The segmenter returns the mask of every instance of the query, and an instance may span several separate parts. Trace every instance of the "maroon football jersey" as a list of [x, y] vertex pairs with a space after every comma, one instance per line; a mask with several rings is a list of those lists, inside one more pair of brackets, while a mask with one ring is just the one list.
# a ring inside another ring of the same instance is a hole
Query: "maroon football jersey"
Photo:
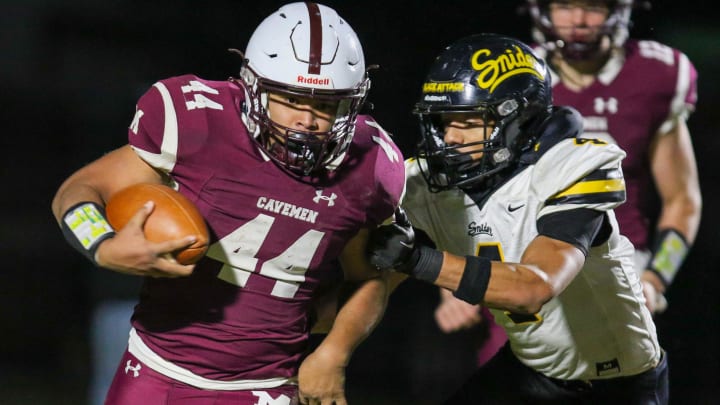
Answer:
[[653, 191], [653, 181], [650, 165], [649, 148], [654, 136], [670, 118], [679, 115], [688, 115], [694, 108], [697, 96], [697, 72], [687, 57], [678, 50], [654, 41], [642, 40], [627, 40], [624, 49], [626, 54], [614, 56], [603, 69], [594, 84], [579, 92], [568, 89], [553, 71], [553, 96], [555, 105], [569, 105], [577, 109], [584, 117], [584, 137], [601, 138], [615, 142], [628, 154], [623, 163], [627, 197], [627, 201], [615, 209], [622, 233], [626, 235], [638, 249], [645, 249], [654, 230], [651, 216], [657, 206], [657, 195]]
[[259, 152], [240, 115], [245, 96], [243, 90], [231, 81], [206, 81], [190, 74], [158, 82], [139, 99], [136, 116], [129, 129], [129, 141], [140, 157], [156, 168], [168, 173], [180, 191], [197, 205], [211, 230], [211, 246], [190, 277], [176, 279], [146, 279], [132, 323], [145, 344], [164, 359], [206, 378], [218, 380], [259, 379], [294, 376], [308, 341], [308, 310], [316, 289], [342, 277], [337, 259], [345, 244], [363, 227], [373, 227], [392, 215], [404, 188], [404, 167], [402, 154], [388, 135], [368, 116], [359, 115], [354, 138], [341, 166], [322, 179], [293, 177]]

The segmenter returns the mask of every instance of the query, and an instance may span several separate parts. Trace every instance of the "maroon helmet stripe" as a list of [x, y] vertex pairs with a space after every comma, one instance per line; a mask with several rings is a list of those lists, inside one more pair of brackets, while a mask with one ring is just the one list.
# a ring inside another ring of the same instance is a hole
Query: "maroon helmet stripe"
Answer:
[[309, 59], [308, 74], [320, 74], [322, 51], [322, 26], [320, 9], [316, 3], [306, 2], [308, 8], [310, 24], [310, 44]]

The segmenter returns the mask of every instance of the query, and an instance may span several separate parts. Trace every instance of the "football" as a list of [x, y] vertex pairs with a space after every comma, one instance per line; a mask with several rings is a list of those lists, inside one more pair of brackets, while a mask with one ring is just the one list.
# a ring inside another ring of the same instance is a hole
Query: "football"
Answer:
[[107, 220], [114, 229], [121, 230], [147, 201], [153, 201], [155, 205], [154, 210], [147, 219], [143, 229], [146, 239], [155, 242], [161, 242], [191, 235], [196, 235], [198, 239], [195, 243], [184, 249], [174, 252], [174, 256], [177, 262], [183, 264], [193, 264], [202, 258], [208, 249], [209, 233], [204, 219], [197, 208], [188, 198], [168, 186], [157, 184], [146, 184], [142, 183], [130, 186], [112, 195], [106, 205], [106, 212]]

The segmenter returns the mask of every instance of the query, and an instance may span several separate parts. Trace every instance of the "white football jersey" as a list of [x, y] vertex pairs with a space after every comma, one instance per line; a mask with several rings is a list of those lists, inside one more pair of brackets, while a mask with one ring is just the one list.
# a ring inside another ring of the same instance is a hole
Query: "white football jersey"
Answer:
[[565, 291], [545, 304], [535, 316], [514, 314], [501, 310], [491, 310], [497, 323], [505, 329], [513, 351], [521, 362], [547, 376], [564, 380], [577, 379], [585, 380], [634, 375], [653, 367], [659, 362], [661, 352], [652, 318], [644, 303], [641, 283], [633, 269], [633, 245], [619, 233], [613, 209], [624, 200], [624, 182], [620, 165], [625, 153], [616, 146], [598, 140], [563, 139], [541, 155], [539, 159], [502, 184], [479, 204], [459, 188], [433, 194], [429, 192], [416, 158], [406, 160], [407, 190], [402, 204], [414, 226], [426, 232], [439, 248], [456, 255], [475, 255], [508, 262], [520, 262], [524, 250], [538, 234], [537, 220], [550, 213], [581, 208], [587, 208], [606, 212], [612, 226], [612, 234], [605, 243], [591, 248], [582, 269]]

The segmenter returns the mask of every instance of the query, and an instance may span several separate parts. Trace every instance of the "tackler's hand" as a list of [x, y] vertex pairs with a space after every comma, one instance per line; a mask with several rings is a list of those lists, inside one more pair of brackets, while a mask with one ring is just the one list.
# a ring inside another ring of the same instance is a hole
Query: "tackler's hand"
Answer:
[[412, 269], [412, 264], [418, 260], [413, 260], [413, 254], [415, 250], [415, 234], [412, 225], [408, 219], [406, 214], [402, 208], [398, 207], [394, 215], [396, 220], [391, 224], [379, 226], [370, 233], [367, 252], [370, 263], [380, 270], [394, 270], [406, 273]]

